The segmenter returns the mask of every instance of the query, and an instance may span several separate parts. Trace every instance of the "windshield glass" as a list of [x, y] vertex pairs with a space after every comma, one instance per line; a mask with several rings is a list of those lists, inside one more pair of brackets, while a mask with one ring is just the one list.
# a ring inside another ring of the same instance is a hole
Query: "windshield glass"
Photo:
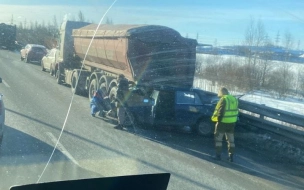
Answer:
[[27, 0], [0, 0], [0, 79], [0, 101], [0, 189], [8, 189], [12, 186], [65, 180], [162, 173], [171, 173], [167, 189], [302, 189], [304, 185], [304, 150], [303, 146], [304, 116], [304, 30], [303, 1], [297, 0], [244, 1], [160, 0], [86, 0], [47, 1]]

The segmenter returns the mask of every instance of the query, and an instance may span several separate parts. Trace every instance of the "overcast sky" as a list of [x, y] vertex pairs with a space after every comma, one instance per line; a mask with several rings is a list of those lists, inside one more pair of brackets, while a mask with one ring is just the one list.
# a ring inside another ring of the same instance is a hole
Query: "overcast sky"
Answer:
[[[280, 41], [283, 41], [284, 34], [287, 30], [293, 35], [295, 48], [300, 44], [301, 49], [304, 49], [304, 16], [303, 12], [304, 4], [304, 0], [251, 0], [249, 1], [241, 0], [161, 0], [118, 0], [106, 16], [112, 19], [115, 24], [157, 24], [172, 27], [178, 31], [184, 36], [195, 38], [199, 35], [199, 42], [213, 44], [216, 40], [218, 45], [239, 45], [243, 43], [245, 31], [249, 23], [250, 18], [259, 19], [263, 22], [266, 30], [270, 39], [275, 39], [278, 32], [280, 33]], [[69, 15], [70, 18], [77, 18], [77, 13], [81, 10], [87, 20], [91, 21], [98, 22], [113, 1], [111, 0], [54, 0], [50, 1], [32, 0], [0, 0], [0, 22], [9, 23], [13, 14], [14, 22], [17, 25], [25, 20], [27, 23], [36, 21], [41, 22], [52, 22], [55, 14], [59, 24], [65, 15]]]

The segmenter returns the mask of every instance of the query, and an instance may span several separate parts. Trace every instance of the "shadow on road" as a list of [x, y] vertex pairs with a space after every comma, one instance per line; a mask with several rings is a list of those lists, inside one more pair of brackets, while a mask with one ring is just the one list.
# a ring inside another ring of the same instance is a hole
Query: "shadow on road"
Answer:
[[[303, 171], [304, 167], [299, 168], [300, 164], [296, 163], [291, 163], [290, 160], [284, 160], [283, 158], [277, 155], [269, 154], [269, 152], [262, 152], [256, 151], [254, 147], [247, 147], [248, 144], [252, 144], [252, 142], [249, 143], [239, 139], [237, 137], [242, 135], [246, 135], [247, 131], [242, 128], [236, 128], [236, 149], [235, 162], [233, 163], [228, 162], [227, 142], [223, 141], [223, 148], [222, 161], [213, 160], [214, 150], [214, 141], [213, 137], [204, 137], [194, 134], [182, 134], [182, 133], [166, 131], [162, 130], [142, 129], [142, 127], [130, 127], [124, 131], [135, 134], [151, 141], [156, 142], [199, 158], [218, 165], [257, 177], [285, 185], [289, 187], [302, 189], [304, 185], [304, 173]], [[294, 175], [297, 179], [290, 177]], [[247, 139], [247, 141], [251, 141], [253, 139]], [[291, 175], [289, 177], [285, 174]], [[276, 159], [280, 157], [280, 160]]]
[[[38, 179], [47, 163], [53, 150], [53, 146], [50, 145], [32, 136], [8, 126], [4, 126], [4, 136], [0, 151], [0, 179], [1, 177], [0, 189], [8, 189], [14, 185], [19, 185], [35, 183]], [[56, 150], [41, 180], [41, 181], [49, 181], [79, 179], [87, 177], [96, 177], [100, 175], [84, 169], [74, 164], [63, 154], [60, 151]]]
[[[294, 188], [302, 188], [304, 184], [303, 180], [288, 179], [285, 174], [287, 174], [303, 178], [304, 174], [299, 171], [298, 173], [293, 173], [286, 170], [278, 165], [271, 163], [271, 155], [263, 157], [257, 153], [247, 150], [247, 148], [241, 146], [243, 142], [236, 139], [237, 152], [236, 154], [235, 163], [231, 163], [224, 161], [216, 161], [211, 158], [214, 152], [214, 147], [213, 138], [207, 138], [192, 134], [184, 134], [175, 132], [150, 129], [145, 129], [142, 127], [133, 126], [123, 130], [125, 132], [134, 134], [141, 137], [160, 144], [196, 157], [218, 165], [244, 173], [281, 184]], [[64, 135], [69, 135], [107, 150], [131, 159], [133, 157], [117, 149], [109, 147], [99, 143], [95, 142], [90, 139], [72, 133], [68, 131], [64, 131]], [[186, 180], [200, 187], [211, 189], [212, 188], [192, 179], [188, 176], [175, 173], [171, 173], [178, 178]], [[8, 109], [5, 110], [40, 123], [56, 130], [61, 131], [57, 127], [15, 111]], [[164, 172], [170, 172], [170, 169], [164, 168], [161, 167], [152, 163], [148, 163], [144, 160], [136, 160], [141, 163], [157, 169]], [[50, 147], [43, 147], [48, 153], [51, 152]], [[37, 152], [41, 153], [41, 149], [37, 149]], [[223, 143], [224, 150], [227, 144]], [[37, 144], [37, 142], [32, 142], [32, 144]], [[227, 155], [227, 152], [223, 153]], [[260, 168], [266, 168], [263, 170]]]

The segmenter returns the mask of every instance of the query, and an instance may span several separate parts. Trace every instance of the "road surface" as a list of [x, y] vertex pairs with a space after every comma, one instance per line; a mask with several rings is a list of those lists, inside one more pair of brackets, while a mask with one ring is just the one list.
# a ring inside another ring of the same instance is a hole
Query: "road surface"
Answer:
[[[0, 155], [0, 189], [7, 189], [14, 185], [18, 185], [50, 181], [126, 175], [170, 172], [171, 176], [168, 189], [254, 189], [302, 189], [304, 185], [304, 175], [303, 168], [297, 164], [278, 159], [266, 152], [256, 152], [246, 146], [250, 144], [255, 145], [251, 142], [243, 142], [236, 138], [236, 151], [235, 164], [224, 161], [216, 161], [212, 159], [214, 151], [212, 138], [206, 138], [191, 134], [184, 134], [175, 132], [139, 127], [132, 127], [122, 130], [114, 129], [115, 123], [97, 117], [93, 119], [90, 115], [88, 98], [75, 95], [72, 104], [63, 133], [52, 158], [44, 171], [45, 166], [49, 159], [66, 118], [72, 95], [70, 88], [66, 86], [56, 84], [55, 79], [46, 72], [42, 72], [38, 63], [25, 63], [21, 61], [18, 53], [0, 50], [0, 76], [4, 80], [0, 87], [0, 92], [4, 94], [4, 98], [6, 109], [6, 127]], [[225, 157], [227, 153], [223, 153], [223, 160]]]

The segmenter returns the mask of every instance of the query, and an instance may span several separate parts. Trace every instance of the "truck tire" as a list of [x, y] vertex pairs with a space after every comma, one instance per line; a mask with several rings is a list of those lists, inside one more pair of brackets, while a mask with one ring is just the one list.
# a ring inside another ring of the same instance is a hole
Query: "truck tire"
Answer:
[[51, 64], [50, 69], [50, 75], [53, 76], [54, 74], [53, 66]]
[[97, 89], [97, 81], [95, 78], [91, 80], [89, 88], [89, 99], [90, 101], [93, 97], [94, 93]]
[[59, 67], [56, 71], [56, 78], [57, 84], [62, 84], [62, 79], [60, 70]]
[[40, 61], [41, 63], [41, 71], [45, 71], [44, 64], [42, 60]]
[[72, 92], [73, 93], [77, 94], [78, 96], [80, 94], [80, 90], [79, 85], [76, 86], [78, 79], [78, 73], [76, 72], [74, 72], [72, 76], [71, 86]]
[[31, 61], [28, 59], [28, 55], [26, 55], [26, 57], [24, 59], [25, 63], [29, 63]]
[[208, 118], [203, 118], [199, 120], [196, 126], [196, 131], [199, 135], [204, 136], [211, 136], [213, 134], [214, 128], [213, 123], [209, 121], [208, 122]]
[[117, 89], [117, 87], [115, 86], [111, 88], [109, 95], [110, 100], [112, 101], [116, 99]]
[[100, 91], [101, 89], [102, 91], [106, 97], [107, 96], [108, 96], [107, 92], [106, 83], [104, 82], [102, 82], [99, 87]]

